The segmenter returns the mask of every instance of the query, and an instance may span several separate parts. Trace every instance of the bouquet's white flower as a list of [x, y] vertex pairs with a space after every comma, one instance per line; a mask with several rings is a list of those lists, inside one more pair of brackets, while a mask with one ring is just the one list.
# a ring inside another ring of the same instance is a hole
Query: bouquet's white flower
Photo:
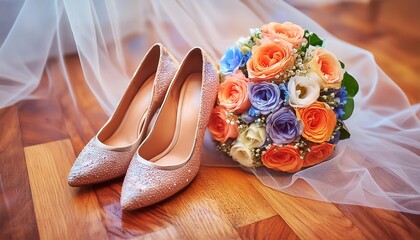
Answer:
[[294, 107], [306, 107], [311, 104], [317, 100], [320, 94], [320, 80], [319, 76], [315, 73], [311, 73], [305, 76], [295, 76], [290, 78], [288, 85], [288, 90], [290, 94], [290, 105]]
[[257, 124], [253, 123], [245, 130], [245, 131], [240, 134], [238, 138], [240, 142], [241, 142], [246, 146], [251, 149], [255, 148], [260, 147], [265, 143], [266, 139], [266, 133], [265, 128], [260, 127], [259, 128]]
[[243, 165], [247, 167], [252, 167], [254, 166], [254, 162], [252, 158], [252, 154], [251, 150], [242, 143], [239, 141], [237, 141], [232, 147], [230, 151], [230, 153], [233, 159]]
[[258, 39], [261, 35], [261, 29], [257, 28], [253, 28], [249, 29], [249, 30], [252, 37], [257, 37]]
[[251, 37], [247, 36], [249, 37], [242, 37], [237, 40], [236, 45], [239, 50], [243, 53], [250, 52], [253, 45], [251, 41]]

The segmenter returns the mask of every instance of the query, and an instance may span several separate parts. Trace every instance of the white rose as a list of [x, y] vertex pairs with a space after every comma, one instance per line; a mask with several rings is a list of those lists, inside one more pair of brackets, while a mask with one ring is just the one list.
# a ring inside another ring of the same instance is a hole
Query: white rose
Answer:
[[266, 133], [265, 128], [260, 127], [259, 128], [257, 124], [253, 123], [246, 129], [246, 130], [239, 135], [238, 140], [244, 144], [246, 146], [251, 149], [255, 148], [260, 147], [265, 143], [266, 139]]
[[295, 76], [290, 78], [288, 85], [288, 90], [290, 94], [290, 105], [294, 107], [306, 107], [315, 102], [319, 98], [320, 92], [320, 80], [319, 76], [315, 73], [311, 73], [306, 76]]
[[237, 141], [231, 148], [230, 153], [233, 159], [243, 165], [247, 167], [252, 167], [254, 166], [254, 162], [252, 157], [252, 153], [251, 150], [242, 143], [239, 141]]

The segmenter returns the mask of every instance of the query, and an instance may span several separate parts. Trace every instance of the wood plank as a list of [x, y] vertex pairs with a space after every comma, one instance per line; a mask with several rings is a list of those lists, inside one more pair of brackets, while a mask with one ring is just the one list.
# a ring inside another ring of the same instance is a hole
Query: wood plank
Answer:
[[266, 239], [286, 239], [290, 240], [299, 239], [297, 235], [293, 231], [279, 215], [271, 217], [242, 227], [236, 229], [239, 234], [240, 238], [244, 240], [251, 239], [259, 240]]
[[[203, 178], [208, 176], [201, 171], [192, 183], [187, 188], [170, 198], [156, 205], [162, 205], [165, 211], [170, 217], [174, 223], [180, 230], [185, 237], [185, 239], [238, 239], [239, 235], [229, 221], [229, 216], [213, 197], [209, 193], [209, 189]], [[233, 199], [230, 204], [235, 204]]]
[[187, 239], [186, 238], [178, 228], [174, 226], [173, 226], [160, 230], [147, 234], [141, 236], [135, 239], [144, 240], [151, 240], [155, 239], [162, 240], [183, 239]]
[[398, 212], [388, 210], [349, 205], [335, 204], [339, 210], [355, 224], [368, 238], [373, 239], [420, 239], [420, 229], [402, 214]]
[[[263, 195], [270, 203], [280, 216], [301, 239], [312, 239], [316, 238], [323, 239], [342, 239], [347, 237], [354, 239], [366, 239], [366, 237], [359, 228], [336, 207], [331, 203], [313, 200], [292, 196], [265, 186], [256, 178], [251, 175], [249, 178], [252, 183]], [[300, 185], [304, 188], [304, 183]], [[346, 233], [345, 237], [342, 233]]]
[[1, 135], [0, 140], [0, 239], [38, 239], [38, 232], [31, 192], [22, 143], [22, 137], [19, 123], [19, 119], [16, 106], [0, 109], [0, 131]]
[[64, 124], [60, 107], [57, 102], [49, 99], [39, 99], [35, 100], [29, 100], [23, 101], [18, 104], [19, 108], [19, 120], [22, 131], [23, 147], [35, 145], [68, 138], [68, 134], [63, 126]]
[[[162, 208], [158, 206], [154, 206], [136, 211], [127, 212], [123, 212], [120, 203], [120, 196], [122, 179], [118, 179], [113, 181], [94, 186], [95, 192], [98, 197], [99, 204], [103, 208], [100, 212], [103, 223], [106, 227], [109, 238], [128, 238], [139, 237], [145, 234], [166, 229], [170, 229], [173, 225], [170, 218]], [[162, 234], [166, 233], [162, 230]]]
[[71, 188], [67, 183], [67, 176], [75, 156], [69, 139], [24, 148], [35, 210], [36, 218], [38, 224], [39, 234], [41, 239], [90, 239], [92, 238], [103, 239], [107, 237], [106, 230], [101, 221], [101, 217], [98, 210], [99, 206], [95, 194], [87, 188]]
[[229, 220], [233, 227], [240, 227], [277, 215], [275, 211], [259, 192], [252, 185], [247, 179], [245, 175], [253, 175], [239, 168], [201, 167], [200, 171], [203, 177], [202, 179], [207, 186], [205, 188], [206, 193], [214, 199], [217, 203], [227, 214]]

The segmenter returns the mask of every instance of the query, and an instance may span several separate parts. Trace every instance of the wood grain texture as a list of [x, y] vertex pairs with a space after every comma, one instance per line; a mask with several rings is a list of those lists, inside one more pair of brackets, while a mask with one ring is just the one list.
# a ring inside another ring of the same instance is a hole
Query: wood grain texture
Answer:
[[300, 238], [296, 235], [293, 231], [287, 224], [280, 216], [277, 215], [239, 228], [238, 227], [237, 231], [241, 239], [247, 240], [248, 239], [254, 239], [258, 240], [267, 239], [281, 239], [296, 240]]
[[44, 100], [38, 99], [40, 100], [29, 100], [19, 103], [19, 116], [22, 133], [23, 145], [28, 146], [69, 138], [67, 132], [63, 127], [63, 120], [61, 110], [56, 101]]
[[94, 192], [87, 189], [71, 188], [67, 183], [67, 176], [74, 158], [75, 158], [69, 139], [24, 148], [33, 200], [36, 218], [38, 224], [39, 234], [41, 239], [93, 239], [91, 238], [104, 239], [107, 235], [106, 230], [103, 225], [98, 209], [99, 205], [95, 196]]
[[201, 167], [200, 170], [201, 176], [200, 180], [204, 181], [205, 185], [201, 191], [205, 191], [208, 196], [211, 196], [224, 211], [227, 215], [229, 220], [233, 227], [239, 227], [253, 223], [261, 219], [265, 219], [270, 217], [276, 215], [275, 211], [259, 192], [252, 185], [246, 178], [246, 175], [251, 175], [238, 168], [225, 168]]
[[29, 181], [22, 143], [22, 137], [20, 129], [17, 108], [13, 106], [8, 108], [0, 110], [0, 131], [1, 135], [0, 140], [0, 239], [38, 239], [38, 230], [34, 212]]
[[157, 204], [157, 206], [162, 205], [163, 208], [173, 221], [174, 225], [178, 227], [186, 239], [238, 239], [238, 235], [234, 228], [230, 223], [228, 215], [206, 189], [207, 185], [203, 180], [204, 175], [200, 171], [198, 175], [189, 186], [177, 194], [161, 203]]
[[338, 209], [331, 203], [318, 201], [292, 196], [264, 186], [255, 178], [251, 176], [249, 178], [252, 183], [268, 201], [280, 216], [301, 239], [323, 239], [327, 238], [332, 239], [342, 239], [346, 237], [342, 234], [344, 231], [349, 238], [358, 239], [365, 239], [367, 238], [357, 226]]
[[416, 239], [420, 238], [420, 229], [402, 214], [397, 212], [381, 209], [377, 209], [358, 206], [345, 205], [335, 204], [339, 210], [357, 226], [363, 233], [366, 236], [370, 239]]
[[[157, 206], [150, 207], [136, 211], [128, 212], [123, 212], [120, 203], [120, 196], [122, 179], [118, 179], [107, 183], [101, 184], [94, 187], [100, 205], [102, 209], [101, 214], [104, 224], [107, 229], [109, 238], [130, 238], [137, 237], [164, 229], [169, 229], [173, 225], [171, 219], [161, 207]], [[166, 233], [163, 230], [161, 234]]]

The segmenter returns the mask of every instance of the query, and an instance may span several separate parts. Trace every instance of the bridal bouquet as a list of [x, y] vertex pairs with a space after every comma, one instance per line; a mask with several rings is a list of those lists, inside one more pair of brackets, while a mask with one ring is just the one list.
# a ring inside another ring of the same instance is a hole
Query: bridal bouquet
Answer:
[[322, 47], [323, 41], [315, 34], [305, 30], [300, 26], [289, 22], [281, 23], [272, 22], [259, 29], [250, 29], [250, 35], [239, 39], [233, 46], [226, 51], [220, 62], [221, 83], [218, 92], [217, 103], [212, 112], [208, 128], [217, 144], [217, 149], [229, 155], [234, 160], [247, 167], [255, 167], [262, 166], [279, 171], [292, 173], [324, 161], [331, 155], [338, 141], [351, 137], [343, 122], [351, 116], [354, 106], [353, 98], [358, 91], [357, 81], [344, 70], [344, 64], [337, 59], [335, 55]]

